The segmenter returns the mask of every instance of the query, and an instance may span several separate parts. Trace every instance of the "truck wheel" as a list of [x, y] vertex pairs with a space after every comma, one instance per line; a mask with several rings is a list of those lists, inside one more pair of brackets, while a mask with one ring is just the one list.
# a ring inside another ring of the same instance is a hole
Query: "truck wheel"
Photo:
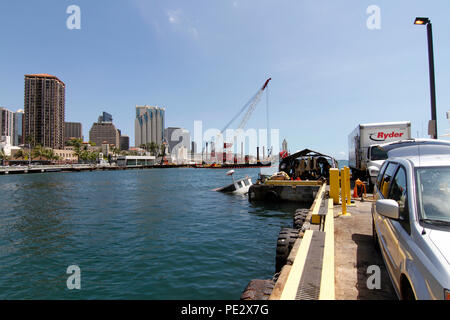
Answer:
[[244, 290], [239, 300], [268, 300], [272, 292], [274, 287], [274, 283], [272, 279], [266, 280], [261, 280], [257, 279], [255, 280], [251, 280]]
[[275, 273], [280, 272], [282, 268], [286, 263], [288, 257], [295, 242], [299, 236], [299, 230], [290, 228], [283, 228], [280, 232], [277, 240], [276, 255], [276, 264], [275, 269], [276, 269]]
[[293, 221], [293, 228], [296, 229], [301, 229], [309, 213], [309, 209], [297, 209], [294, 214]]

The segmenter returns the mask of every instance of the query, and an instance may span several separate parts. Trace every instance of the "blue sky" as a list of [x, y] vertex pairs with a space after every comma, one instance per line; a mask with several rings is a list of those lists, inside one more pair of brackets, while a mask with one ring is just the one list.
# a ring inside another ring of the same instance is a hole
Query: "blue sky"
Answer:
[[[433, 23], [436, 71], [438, 131], [441, 135], [450, 127], [444, 113], [450, 109], [450, 18], [450, 4], [447, 0], [425, 1], [376, 1], [228, 0], [167, 0], [163, 1], [137, 0], [52, 0], [30, 1], [17, 0], [0, 2], [0, 105], [15, 110], [23, 107], [23, 76], [29, 73], [49, 73], [57, 76], [66, 83], [66, 121], [82, 122], [86, 140], [90, 127], [103, 110], [113, 114], [115, 125], [134, 142], [135, 105], [157, 105], [166, 107], [166, 126], [180, 126], [192, 131], [195, 120], [202, 120], [204, 128], [222, 128], [269, 77], [273, 78], [269, 89], [270, 127], [280, 129], [280, 139], [286, 138], [292, 151], [307, 147], [342, 158], [347, 158], [347, 136], [358, 123], [411, 120], [413, 136], [425, 136], [430, 115], [430, 106], [426, 28], [413, 25], [415, 16], [429, 16]], [[74, 4], [81, 8], [81, 30], [70, 30], [66, 28], [67, 7]], [[381, 30], [369, 30], [365, 24], [369, 16], [365, 11], [369, 5], [377, 5], [381, 10]], [[246, 128], [266, 128], [265, 96]]]

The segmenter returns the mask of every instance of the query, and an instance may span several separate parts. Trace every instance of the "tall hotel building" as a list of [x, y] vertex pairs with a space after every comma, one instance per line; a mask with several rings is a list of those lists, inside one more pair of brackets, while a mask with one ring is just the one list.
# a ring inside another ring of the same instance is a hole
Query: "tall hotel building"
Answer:
[[165, 117], [165, 108], [154, 106], [136, 106], [135, 133], [135, 146], [138, 147], [144, 144], [153, 142], [159, 145], [163, 143], [164, 139]]
[[9, 136], [12, 140], [14, 133], [14, 112], [2, 107], [0, 107], [0, 138], [5, 136]]
[[23, 138], [23, 131], [24, 111], [19, 109], [16, 113], [0, 106], [0, 138], [7, 136], [11, 137], [11, 145], [18, 146], [24, 143]]
[[29, 137], [32, 144], [55, 149], [64, 149], [64, 131], [65, 109], [65, 84], [56, 77], [48, 74], [31, 74], [25, 76], [25, 97], [24, 101], [25, 111], [24, 128], [25, 144]]

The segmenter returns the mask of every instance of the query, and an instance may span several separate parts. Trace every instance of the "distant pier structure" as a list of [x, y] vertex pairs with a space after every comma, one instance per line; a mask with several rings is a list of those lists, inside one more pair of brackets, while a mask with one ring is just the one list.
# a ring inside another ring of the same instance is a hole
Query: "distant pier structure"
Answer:
[[282, 143], [282, 150], [287, 151], [288, 151], [288, 144], [285, 138]]

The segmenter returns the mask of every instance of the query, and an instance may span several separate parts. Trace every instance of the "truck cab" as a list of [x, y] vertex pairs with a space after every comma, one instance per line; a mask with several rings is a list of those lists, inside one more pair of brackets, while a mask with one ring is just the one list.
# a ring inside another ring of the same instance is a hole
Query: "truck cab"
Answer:
[[368, 152], [368, 160], [367, 169], [370, 181], [368, 182], [372, 185], [374, 185], [376, 181], [379, 171], [384, 162], [388, 157], [388, 155], [386, 151], [379, 145], [373, 145], [369, 147]]

